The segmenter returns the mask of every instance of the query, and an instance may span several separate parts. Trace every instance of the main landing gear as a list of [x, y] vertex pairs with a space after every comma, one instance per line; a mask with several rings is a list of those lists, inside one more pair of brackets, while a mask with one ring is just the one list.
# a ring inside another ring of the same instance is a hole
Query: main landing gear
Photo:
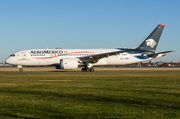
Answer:
[[94, 66], [90, 63], [83, 62], [84, 64], [84, 68], [82, 68], [82, 72], [94, 72], [94, 68], [91, 67]]
[[82, 72], [94, 72], [94, 68], [89, 68], [91, 69], [87, 68], [82, 68]]

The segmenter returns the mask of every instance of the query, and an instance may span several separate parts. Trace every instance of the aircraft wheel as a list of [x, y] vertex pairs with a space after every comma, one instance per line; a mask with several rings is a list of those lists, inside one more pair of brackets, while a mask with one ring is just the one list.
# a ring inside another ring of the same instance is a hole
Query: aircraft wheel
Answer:
[[18, 70], [21, 72], [23, 72], [23, 69], [21, 68]]
[[82, 72], [86, 72], [87, 71], [86, 68], [82, 68]]
[[91, 67], [90, 72], [94, 72], [94, 68], [92, 68]]

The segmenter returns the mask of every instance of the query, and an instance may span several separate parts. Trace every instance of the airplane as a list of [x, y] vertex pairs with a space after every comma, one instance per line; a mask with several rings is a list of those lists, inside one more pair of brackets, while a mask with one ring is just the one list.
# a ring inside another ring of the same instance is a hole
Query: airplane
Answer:
[[85, 72], [94, 72], [94, 70], [93, 66], [102, 65], [123, 65], [142, 62], [154, 59], [159, 58], [166, 55], [166, 53], [172, 52], [174, 51], [155, 52], [161, 35], [164, 28], [165, 24], [160, 24], [155, 27], [155, 28], [137, 47], [130, 49], [126, 48], [104, 49], [32, 49], [19, 51], [12, 54], [7, 58], [5, 62], [12, 65], [17, 65], [18, 68], [21, 73], [23, 71], [22, 66], [55, 66], [56, 69], [77, 69], [79, 65], [80, 66], [83, 66], [82, 71]]

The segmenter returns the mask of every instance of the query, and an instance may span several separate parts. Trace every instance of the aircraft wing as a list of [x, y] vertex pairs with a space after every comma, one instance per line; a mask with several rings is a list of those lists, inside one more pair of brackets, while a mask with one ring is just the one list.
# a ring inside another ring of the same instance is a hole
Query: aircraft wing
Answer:
[[150, 54], [146, 55], [150, 57], [160, 54], [164, 54], [172, 52], [175, 52], [173, 51], [163, 51], [165, 52], [161, 52]]
[[85, 59], [86, 61], [87, 62], [91, 62], [95, 63], [96, 62], [102, 58], [107, 57], [114, 55], [116, 55], [120, 53], [128, 52], [140, 49], [138, 48], [134, 48], [136, 49], [128, 49], [120, 51], [109, 52], [97, 54], [88, 56], [80, 57], [79, 58], [80, 60], [84, 62]]

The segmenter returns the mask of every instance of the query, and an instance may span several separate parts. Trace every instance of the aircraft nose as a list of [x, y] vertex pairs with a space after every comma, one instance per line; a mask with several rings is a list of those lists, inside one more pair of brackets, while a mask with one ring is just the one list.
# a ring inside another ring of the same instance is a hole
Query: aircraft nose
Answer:
[[10, 64], [14, 64], [14, 60], [10, 57], [6, 59], [5, 62], [5, 63]]
[[8, 57], [5, 61], [6, 65], [7, 64], [11, 63], [9, 61], [9, 59]]

